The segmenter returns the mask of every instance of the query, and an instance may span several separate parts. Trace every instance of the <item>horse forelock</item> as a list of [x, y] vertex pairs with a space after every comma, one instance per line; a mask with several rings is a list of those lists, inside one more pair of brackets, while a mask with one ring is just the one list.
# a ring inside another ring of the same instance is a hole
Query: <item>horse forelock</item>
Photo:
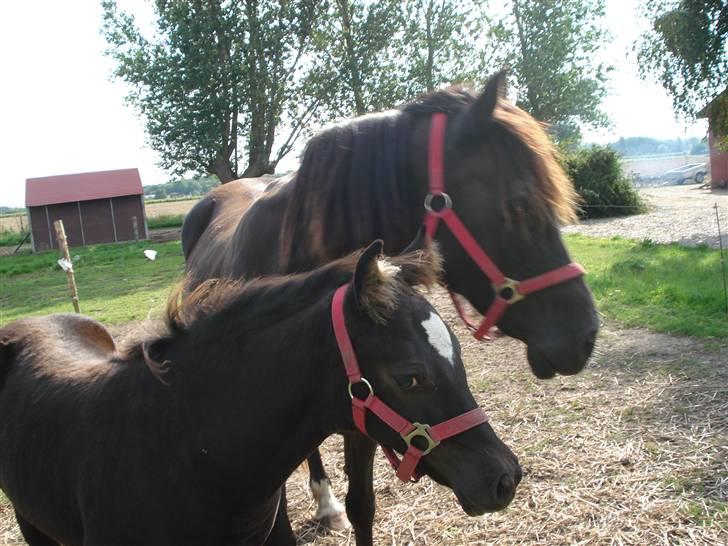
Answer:
[[[578, 201], [578, 196], [571, 181], [559, 163], [557, 152], [543, 125], [523, 110], [505, 101], [500, 102], [494, 113], [494, 120], [524, 145], [520, 156], [516, 158], [517, 161], [526, 162], [533, 178], [524, 185], [526, 196], [530, 203], [530, 208], [543, 220], [556, 224], [564, 224], [573, 223], [577, 218], [576, 208]], [[507, 170], [499, 169], [502, 174], [500, 184], [508, 189], [508, 185], [513, 183], [513, 178]], [[512, 154], [519, 154], [519, 150], [512, 150]]]

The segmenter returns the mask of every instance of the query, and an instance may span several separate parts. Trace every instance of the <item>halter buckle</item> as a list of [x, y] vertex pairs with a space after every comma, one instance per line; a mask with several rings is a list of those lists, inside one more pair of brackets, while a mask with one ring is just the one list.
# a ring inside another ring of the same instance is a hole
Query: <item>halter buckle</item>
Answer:
[[348, 387], [348, 392], [350, 396], [351, 399], [354, 399], [354, 395], [352, 389], [352, 388], [354, 384], [362, 383], [366, 385], [368, 387], [369, 391], [369, 396], [373, 396], [374, 394], [373, 388], [366, 378], [362, 377], [361, 377], [359, 381], [355, 382], [356, 383], [349, 382]]
[[[424, 208], [429, 212], [435, 214], [441, 214], [444, 210], [452, 208], [453, 204], [451, 197], [445, 192], [441, 192], [439, 193], [428, 193], [425, 198], [424, 204]], [[439, 197], [443, 199], [443, 203], [441, 207], [437, 209], [433, 209], [432, 205], [434, 199]]]
[[423, 456], [428, 454], [432, 449], [440, 444], [440, 442], [432, 437], [429, 432], [431, 428], [428, 424], [412, 423], [415, 428], [407, 434], [400, 434], [409, 449], [410, 445], [411, 447], [412, 439], [419, 436], [424, 438], [427, 442], [427, 448], [422, 453]]
[[496, 296], [501, 298], [509, 304], [513, 304], [525, 298], [524, 294], [520, 293], [518, 289], [520, 282], [510, 278], [506, 277], [502, 283], [498, 284], [493, 283], [493, 287], [496, 293]]

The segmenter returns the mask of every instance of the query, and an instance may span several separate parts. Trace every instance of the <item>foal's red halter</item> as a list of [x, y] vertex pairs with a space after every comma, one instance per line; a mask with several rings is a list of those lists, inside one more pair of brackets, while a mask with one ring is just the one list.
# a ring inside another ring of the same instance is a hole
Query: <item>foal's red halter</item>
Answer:
[[[374, 394], [373, 387], [362, 375], [346, 326], [343, 306], [346, 292], [349, 284], [339, 287], [335, 292], [331, 306], [331, 312], [335, 336], [349, 381], [349, 394], [352, 400], [353, 417], [356, 427], [367, 436], [365, 421], [367, 409], [373, 413], [387, 425], [399, 434], [408, 447], [401, 461], [391, 448], [380, 446], [396, 472], [397, 477], [403, 481], [417, 480], [422, 476], [415, 471], [419, 460], [446, 439], [461, 433], [488, 421], [486, 413], [479, 407], [433, 426], [417, 423], [412, 423], [393, 410]], [[365, 399], [356, 398], [352, 391], [353, 384], [362, 383], [368, 388], [369, 393]], [[428, 443], [423, 451], [412, 444], [412, 440], [418, 436]]]
[[[490, 281], [495, 292], [495, 298], [478, 328], [469, 321], [452, 291], [450, 295], [462, 319], [469, 328], [474, 331], [474, 337], [479, 340], [483, 338], [490, 339], [488, 334], [505, 312], [508, 306], [524, 299], [527, 295], [582, 276], [585, 272], [582, 266], [573, 262], [537, 276], [521, 281], [515, 280], [505, 276], [481, 247], [454, 211], [452, 199], [445, 191], [444, 176], [444, 138], [447, 119], [445, 113], [434, 113], [432, 118], [429, 136], [429, 191], [424, 204], [426, 211], [424, 222], [428, 239], [433, 240], [440, 220], [445, 223], [461, 246]], [[436, 200], [442, 200], [438, 208], [432, 206]]]

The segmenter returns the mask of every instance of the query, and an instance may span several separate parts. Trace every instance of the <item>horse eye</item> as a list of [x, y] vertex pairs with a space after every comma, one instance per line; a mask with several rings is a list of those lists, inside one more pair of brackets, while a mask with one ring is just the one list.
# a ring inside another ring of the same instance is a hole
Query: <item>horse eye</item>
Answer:
[[400, 387], [405, 390], [411, 390], [421, 384], [416, 376], [404, 376], [396, 379], [397, 382]]

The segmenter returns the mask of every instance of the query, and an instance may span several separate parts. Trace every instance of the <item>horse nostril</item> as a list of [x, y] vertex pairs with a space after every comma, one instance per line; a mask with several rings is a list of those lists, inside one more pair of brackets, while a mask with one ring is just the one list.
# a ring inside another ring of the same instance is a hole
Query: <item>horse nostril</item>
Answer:
[[508, 474], [504, 474], [500, 479], [496, 487], [496, 498], [500, 504], [508, 504], [514, 495], [516, 485], [513, 478]]

